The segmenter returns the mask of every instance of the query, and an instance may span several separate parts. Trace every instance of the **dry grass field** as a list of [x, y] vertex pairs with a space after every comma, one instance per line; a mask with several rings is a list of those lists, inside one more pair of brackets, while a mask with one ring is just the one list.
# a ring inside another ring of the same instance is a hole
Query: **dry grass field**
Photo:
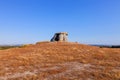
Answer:
[[40, 42], [34, 45], [30, 45], [24, 46], [20, 48], [13, 48], [5, 50], [0, 50], [0, 80], [120, 80], [120, 49], [114, 48], [115, 49], [109, 48], [102, 48], [91, 46], [76, 43], [54, 42]]

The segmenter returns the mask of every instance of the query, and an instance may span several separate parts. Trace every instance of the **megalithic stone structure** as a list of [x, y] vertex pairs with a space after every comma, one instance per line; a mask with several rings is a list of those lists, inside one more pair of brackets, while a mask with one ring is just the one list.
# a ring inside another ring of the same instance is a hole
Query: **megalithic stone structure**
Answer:
[[55, 34], [51, 40], [51, 42], [58, 41], [63, 42], [67, 42], [68, 40], [68, 33], [66, 32], [58, 32], [60, 33], [55, 33]]

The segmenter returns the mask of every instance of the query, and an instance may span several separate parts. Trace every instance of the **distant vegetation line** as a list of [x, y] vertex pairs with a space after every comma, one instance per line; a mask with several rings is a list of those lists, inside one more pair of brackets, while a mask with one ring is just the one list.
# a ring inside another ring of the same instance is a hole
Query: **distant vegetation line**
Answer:
[[93, 46], [97, 46], [101, 48], [120, 48], [120, 45], [91, 45]]
[[11, 46], [7, 45], [9, 46], [0, 46], [0, 50], [4, 50], [7, 49], [20, 47], [21, 46]]
[[[20, 48], [25, 46], [27, 45], [11, 45], [13, 46], [9, 45], [0, 45], [0, 50], [10, 49], [11, 48], [15, 48], [19, 47]], [[90, 45], [92, 46], [96, 46], [102, 48], [120, 48], [120, 45]]]

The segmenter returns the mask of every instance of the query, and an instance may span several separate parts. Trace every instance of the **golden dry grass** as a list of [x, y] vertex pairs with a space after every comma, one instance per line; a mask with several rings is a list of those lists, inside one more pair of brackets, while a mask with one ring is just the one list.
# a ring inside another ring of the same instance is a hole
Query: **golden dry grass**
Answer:
[[80, 44], [76, 43], [54, 42], [39, 42], [38, 44], [25, 46], [21, 48], [16, 48], [5, 50], [0, 50], [0, 80], [120, 80], [120, 49], [102, 48], [85, 45]]

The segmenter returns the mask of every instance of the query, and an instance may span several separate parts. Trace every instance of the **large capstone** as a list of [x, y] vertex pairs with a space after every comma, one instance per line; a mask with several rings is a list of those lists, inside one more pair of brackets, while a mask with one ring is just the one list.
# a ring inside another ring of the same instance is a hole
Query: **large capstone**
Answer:
[[55, 34], [51, 40], [52, 42], [56, 41], [65, 42], [69, 41], [68, 40], [67, 36], [68, 38], [68, 33], [66, 32], [58, 32], [60, 33], [55, 33]]

